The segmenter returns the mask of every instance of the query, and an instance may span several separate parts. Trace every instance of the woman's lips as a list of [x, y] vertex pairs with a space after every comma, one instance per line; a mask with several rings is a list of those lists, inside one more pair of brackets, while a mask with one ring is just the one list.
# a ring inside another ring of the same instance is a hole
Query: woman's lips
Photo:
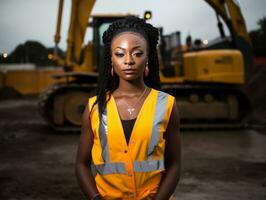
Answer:
[[123, 72], [127, 74], [132, 74], [136, 72], [136, 70], [134, 69], [124, 69]]

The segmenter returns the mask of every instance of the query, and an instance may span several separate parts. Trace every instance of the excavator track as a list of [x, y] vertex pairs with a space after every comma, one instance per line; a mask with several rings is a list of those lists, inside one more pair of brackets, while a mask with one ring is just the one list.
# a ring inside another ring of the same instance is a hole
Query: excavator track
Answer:
[[[39, 97], [38, 105], [39, 111], [42, 116], [49, 125], [54, 129], [58, 131], [80, 131], [81, 125], [81, 116], [84, 110], [87, 101], [89, 97], [94, 95], [95, 93], [96, 84], [89, 84], [85, 83], [81, 84], [77, 83], [67, 83], [69, 84], [62, 83], [52, 85], [43, 92]], [[82, 99], [82, 101], [79, 100]]]
[[247, 127], [248, 117], [251, 111], [251, 103], [241, 86], [222, 84], [211, 85], [199, 83], [195, 84], [186, 83], [181, 85], [175, 84], [162, 84], [162, 90], [174, 96], [175, 96], [179, 110], [180, 114], [181, 122], [181, 129], [226, 129], [243, 128]]

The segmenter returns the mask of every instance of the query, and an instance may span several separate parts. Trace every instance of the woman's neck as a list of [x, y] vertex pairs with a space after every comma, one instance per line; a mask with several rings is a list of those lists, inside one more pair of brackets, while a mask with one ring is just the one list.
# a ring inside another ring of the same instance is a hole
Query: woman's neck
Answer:
[[143, 89], [144, 91], [146, 87], [147, 87], [143, 81], [135, 81], [129, 82], [131, 81], [120, 80], [118, 88], [116, 89], [116, 93], [117, 92], [121, 95], [131, 95], [129, 94], [135, 95], [137, 93], [143, 92]]

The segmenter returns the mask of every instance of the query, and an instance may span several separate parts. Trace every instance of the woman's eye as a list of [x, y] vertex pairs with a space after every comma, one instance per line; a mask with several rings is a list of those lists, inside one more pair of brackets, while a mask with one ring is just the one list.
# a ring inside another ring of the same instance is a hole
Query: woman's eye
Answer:
[[143, 54], [143, 52], [137, 52], [133, 54], [137, 57], [141, 57]]
[[122, 53], [116, 53], [114, 54], [118, 57], [123, 57], [125, 55]]

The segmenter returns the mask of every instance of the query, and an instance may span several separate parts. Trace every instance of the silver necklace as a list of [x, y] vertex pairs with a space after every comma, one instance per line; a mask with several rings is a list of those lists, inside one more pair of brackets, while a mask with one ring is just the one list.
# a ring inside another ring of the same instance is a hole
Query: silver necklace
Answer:
[[129, 113], [131, 119], [132, 117], [132, 116], [135, 110], [136, 105], [140, 102], [141, 99], [144, 95], [148, 87], [147, 86], [140, 96], [136, 101], [134, 105], [132, 106], [130, 106], [125, 100], [124, 102], [127, 106], [128, 107], [127, 110]]

